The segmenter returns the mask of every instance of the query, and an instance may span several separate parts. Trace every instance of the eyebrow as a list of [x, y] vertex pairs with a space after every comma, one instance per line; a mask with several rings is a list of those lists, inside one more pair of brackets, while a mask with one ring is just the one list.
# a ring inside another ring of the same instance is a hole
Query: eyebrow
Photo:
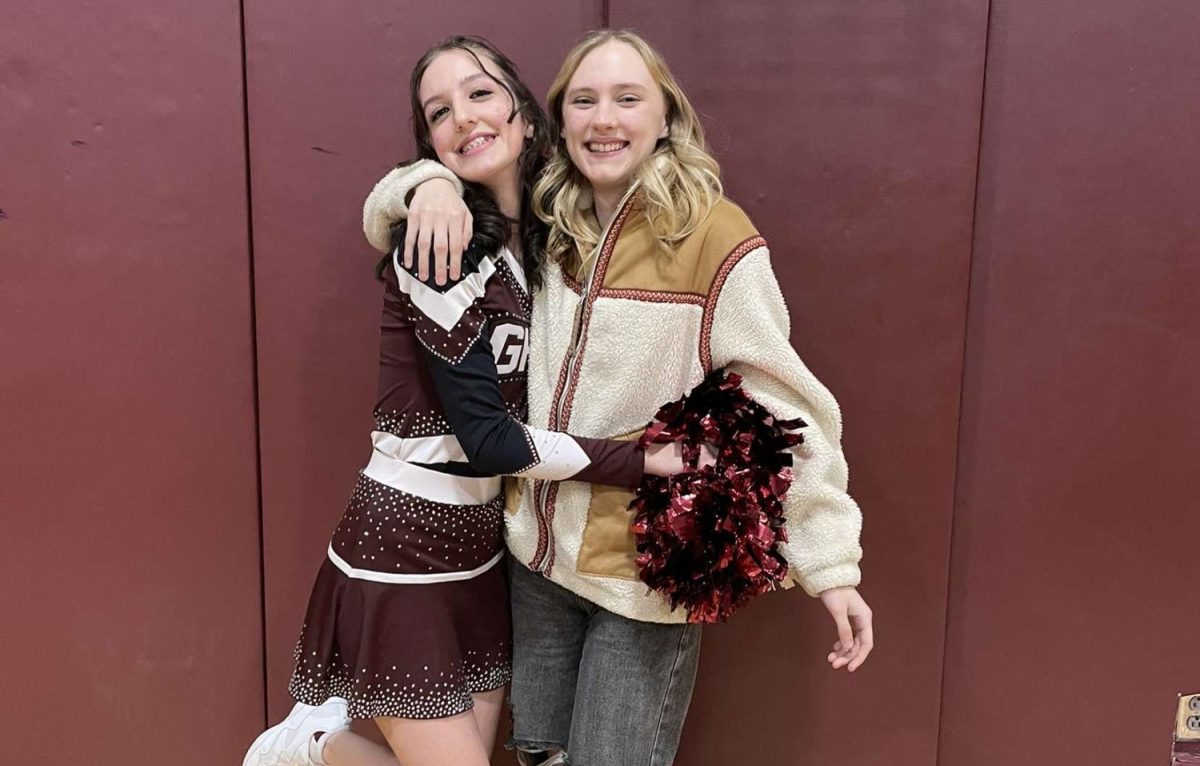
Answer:
[[[460, 86], [465, 85], [479, 78], [484, 78], [491, 80], [491, 76], [485, 72], [481, 71], [464, 78], [458, 82]], [[422, 103], [422, 112], [426, 109], [431, 102], [444, 97], [443, 93], [438, 93], [431, 96]]]
[[[634, 89], [642, 91], [648, 90], [646, 86], [640, 83], [619, 83], [612, 86], [610, 90], [625, 90]], [[580, 86], [568, 91], [567, 96], [573, 95], [581, 91], [596, 91], [597, 89], [591, 86]]]

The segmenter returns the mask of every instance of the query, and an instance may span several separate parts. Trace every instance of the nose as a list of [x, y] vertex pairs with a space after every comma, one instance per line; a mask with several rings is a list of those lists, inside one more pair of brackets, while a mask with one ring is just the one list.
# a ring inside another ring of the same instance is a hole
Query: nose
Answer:
[[615, 105], [607, 99], [603, 99], [597, 102], [596, 107], [593, 112], [592, 124], [595, 129], [600, 130], [608, 129], [614, 127], [616, 123], [615, 118]]
[[453, 113], [455, 126], [458, 132], [465, 132], [470, 130], [477, 122], [477, 118], [469, 101], [454, 105]]

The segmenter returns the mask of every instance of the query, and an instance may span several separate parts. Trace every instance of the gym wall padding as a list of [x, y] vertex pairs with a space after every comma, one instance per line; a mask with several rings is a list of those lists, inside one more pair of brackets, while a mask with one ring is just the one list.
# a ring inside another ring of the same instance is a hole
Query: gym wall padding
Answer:
[[97, 765], [142, 763], [193, 766], [234, 763], [263, 714], [256, 459], [248, 224], [239, 16], [237, 2], [195, 4], [166, 0], [156, 3], [4, 4], [0, 33], [0, 210], [0, 462], [0, 724], [6, 761], [29, 764]]
[[1200, 150], [1197, 146], [1200, 6], [1172, 0], [1147, 3], [993, 1], [967, 349], [940, 763], [960, 765], [1166, 763], [1177, 693], [1200, 690], [1197, 599], [1200, 492], [1200, 214]]

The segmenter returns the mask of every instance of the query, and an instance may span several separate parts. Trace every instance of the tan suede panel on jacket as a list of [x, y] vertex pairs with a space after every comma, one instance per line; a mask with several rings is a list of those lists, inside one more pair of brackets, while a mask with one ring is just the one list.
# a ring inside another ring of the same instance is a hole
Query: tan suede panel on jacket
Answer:
[[[634, 498], [634, 493], [622, 488], [596, 484], [591, 486], [591, 498], [576, 567], [577, 572], [598, 576], [615, 577], [631, 580], [639, 580], [636, 562], [636, 539], [631, 527], [634, 517], [634, 511], [629, 507]], [[640, 439], [643, 429], [613, 438], [625, 440]]]
[[604, 279], [603, 290], [687, 293], [702, 297], [707, 296], [717, 273], [725, 259], [742, 242], [758, 234], [753, 224], [739, 207], [730, 201], [721, 199], [698, 229], [682, 243], [674, 253], [665, 252], [655, 241], [650, 227], [643, 217], [635, 213], [622, 229]]

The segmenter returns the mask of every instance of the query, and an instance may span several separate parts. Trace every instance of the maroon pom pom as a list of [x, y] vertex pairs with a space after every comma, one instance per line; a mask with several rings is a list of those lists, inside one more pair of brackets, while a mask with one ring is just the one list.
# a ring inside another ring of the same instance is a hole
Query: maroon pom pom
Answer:
[[[636, 512], [632, 527], [637, 543], [637, 563], [641, 580], [668, 599], [672, 608], [685, 607], [689, 622], [709, 623], [725, 620], [755, 596], [779, 586], [789, 571], [777, 544], [786, 541], [782, 501], [792, 480], [790, 447], [802, 442], [801, 420], [778, 421], [744, 392], [739, 375], [718, 370], [678, 401], [663, 406], [641, 439], [641, 444], [681, 442], [685, 461], [693, 470], [669, 478], [645, 477], [630, 507]], [[716, 465], [696, 470], [702, 445], [708, 443], [718, 454]]]

